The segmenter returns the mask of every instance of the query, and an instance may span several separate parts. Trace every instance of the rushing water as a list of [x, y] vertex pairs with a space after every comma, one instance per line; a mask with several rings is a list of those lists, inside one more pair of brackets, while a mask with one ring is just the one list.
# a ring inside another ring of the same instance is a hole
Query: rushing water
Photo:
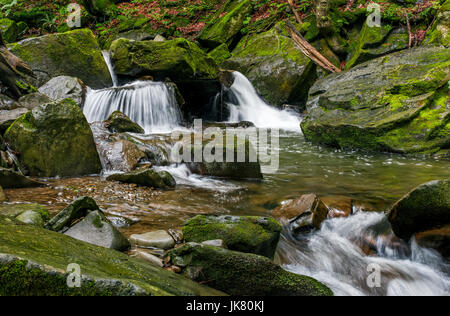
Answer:
[[262, 100], [249, 80], [242, 74], [238, 72], [234, 72], [234, 82], [230, 89], [234, 96], [238, 104], [228, 103], [228, 105], [230, 112], [230, 122], [250, 121], [260, 128], [277, 128], [294, 131], [300, 131], [300, 121], [299, 117], [285, 110], [281, 111], [267, 104]]
[[118, 77], [117, 76], [114, 70], [114, 67], [111, 61], [110, 51], [102, 51], [102, 54], [104, 59], [106, 63], [112, 79], [113, 85], [113, 87], [118, 87], [119, 85]]
[[[11, 202], [27, 201], [44, 204], [54, 213], [78, 196], [91, 195], [109, 216], [123, 216], [136, 224], [120, 228], [127, 235], [163, 228], [179, 228], [185, 220], [197, 214], [270, 215], [273, 209], [285, 200], [296, 198], [306, 193], [315, 193], [321, 196], [335, 196], [344, 195], [352, 199], [355, 211], [362, 209], [376, 212], [359, 211], [348, 218], [326, 220], [319, 231], [303, 235], [294, 235], [285, 226], [276, 259], [289, 271], [314, 277], [326, 284], [338, 295], [450, 295], [449, 265], [436, 252], [419, 247], [413, 242], [407, 244], [395, 238], [383, 213], [401, 196], [419, 184], [435, 179], [450, 178], [449, 161], [412, 158], [388, 154], [377, 154], [330, 149], [311, 144], [305, 140], [299, 129], [300, 118], [290, 112], [274, 109], [261, 100], [250, 82], [241, 73], [235, 73], [235, 81], [230, 90], [237, 101], [230, 106], [230, 121], [249, 120], [259, 127], [282, 128], [279, 144], [279, 170], [266, 175], [261, 182], [229, 181], [194, 175], [184, 165], [156, 166], [157, 170], [167, 170], [173, 174], [179, 184], [175, 190], [161, 191], [125, 184], [106, 182], [101, 176], [75, 179], [43, 179], [49, 183], [48, 187], [5, 191]], [[180, 124], [180, 114], [173, 97], [163, 83], [138, 82], [121, 87], [89, 92], [84, 110], [89, 122], [105, 120], [114, 110], [120, 110], [145, 128], [147, 133], [172, 130]], [[379, 267], [381, 274], [380, 287], [370, 288], [367, 282], [370, 267]], [[140, 137], [139, 142], [151, 141], [161, 136], [152, 134]], [[361, 246], [368, 243], [373, 246], [370, 252]]]
[[93, 122], [106, 120], [110, 114], [117, 110], [127, 115], [133, 121], [137, 123], [145, 129], [146, 133], [163, 132], [169, 132], [180, 125], [181, 115], [174, 93], [164, 83], [149, 81], [138, 81], [118, 88], [112, 88], [100, 90], [90, 90], [87, 95], [84, 107], [84, 113], [89, 122]]

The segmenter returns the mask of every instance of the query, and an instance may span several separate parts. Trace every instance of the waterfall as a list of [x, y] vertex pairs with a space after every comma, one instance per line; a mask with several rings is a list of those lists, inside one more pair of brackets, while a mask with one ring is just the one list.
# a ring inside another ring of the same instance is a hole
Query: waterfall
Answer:
[[84, 107], [84, 113], [89, 123], [106, 120], [114, 111], [120, 111], [127, 115], [130, 119], [138, 124], [145, 129], [146, 133], [169, 132], [178, 127], [181, 120], [181, 114], [174, 94], [163, 82], [142, 81], [138, 81], [118, 88], [111, 88], [100, 90], [90, 90], [87, 95]]
[[[386, 217], [383, 213], [360, 212], [348, 218], [329, 219], [323, 223], [320, 231], [295, 237], [285, 229], [277, 251], [278, 259], [285, 269], [295, 273], [311, 276], [329, 286], [336, 295], [348, 295], [352, 296], [371, 295], [383, 296], [414, 295], [424, 296], [433, 295], [450, 295], [450, 288], [449, 265], [436, 251], [419, 247], [412, 238], [410, 245], [395, 238]], [[373, 267], [378, 267], [381, 275], [380, 283], [375, 286], [368, 283]], [[368, 239], [371, 243], [372, 251], [377, 255], [368, 255], [361, 249]]]
[[114, 72], [114, 68], [111, 61], [110, 52], [108, 51], [102, 51], [102, 54], [104, 59], [106, 63], [112, 79], [113, 85], [115, 87], [116, 87], [120, 84], [118, 84], [118, 79], [116, 73]]
[[235, 101], [226, 103], [230, 110], [229, 122], [249, 121], [253, 122], [257, 127], [264, 128], [276, 128], [295, 131], [300, 131], [300, 125], [301, 119], [297, 115], [286, 110], [279, 110], [269, 105], [262, 100], [249, 80], [242, 74], [238, 72], [234, 72], [234, 82], [229, 91], [233, 94]]

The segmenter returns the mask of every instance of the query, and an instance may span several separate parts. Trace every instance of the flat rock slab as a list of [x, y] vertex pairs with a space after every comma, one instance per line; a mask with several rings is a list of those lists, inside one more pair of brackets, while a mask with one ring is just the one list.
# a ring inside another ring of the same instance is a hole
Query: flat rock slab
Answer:
[[137, 235], [139, 234], [132, 235], [130, 238], [132, 245], [140, 247], [152, 247], [164, 249], [170, 249], [175, 246], [175, 242], [173, 238], [167, 232], [163, 230], [158, 231], [150, 232], [143, 234]]

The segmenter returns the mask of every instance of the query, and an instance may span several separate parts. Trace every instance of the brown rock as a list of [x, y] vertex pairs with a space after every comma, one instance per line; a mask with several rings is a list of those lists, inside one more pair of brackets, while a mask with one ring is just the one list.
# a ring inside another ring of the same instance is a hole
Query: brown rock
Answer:
[[6, 196], [4, 192], [2, 187], [0, 185], [0, 203], [6, 201]]
[[343, 196], [326, 196], [328, 197], [323, 197], [322, 200], [329, 210], [328, 214], [328, 218], [330, 218], [349, 217], [352, 213], [352, 202], [351, 198]]
[[423, 232], [417, 234], [415, 238], [417, 243], [418, 244], [423, 247], [430, 248], [437, 250], [441, 255], [448, 259], [450, 258], [450, 225], [443, 226], [444, 227]]
[[303, 195], [298, 199], [287, 201], [284, 204], [273, 211], [273, 216], [277, 219], [292, 219], [301, 215], [308, 211], [310, 211], [313, 204], [317, 197], [315, 194], [307, 194]]

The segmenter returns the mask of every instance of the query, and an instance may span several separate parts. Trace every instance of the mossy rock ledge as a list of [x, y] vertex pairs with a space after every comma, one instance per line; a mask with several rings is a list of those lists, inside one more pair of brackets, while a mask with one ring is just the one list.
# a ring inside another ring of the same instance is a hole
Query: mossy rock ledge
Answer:
[[[55, 232], [17, 222], [0, 216], [0, 295], [45, 295], [66, 296], [81, 295], [85, 296], [94, 295], [110, 296], [115, 295], [125, 296], [144, 295], [169, 296], [177, 295], [182, 296], [205, 296], [225, 295], [221, 292], [198, 284], [176, 274], [151, 265], [139, 259], [133, 258], [119, 252], [89, 244]], [[67, 279], [71, 271], [67, 272], [68, 264], [79, 264], [82, 277], [80, 287], [71, 288], [67, 286]]]
[[79, 78], [88, 86], [94, 89], [99, 89], [112, 86], [112, 79], [100, 48], [91, 30], [87, 29], [80, 29], [67, 32], [26, 39], [16, 43], [7, 46], [13, 54], [19, 57], [31, 67], [37, 77], [36, 80], [29, 79], [33, 85], [40, 87], [54, 77], [61, 76], [67, 76]]
[[20, 161], [28, 169], [31, 176], [45, 177], [62, 176], [75, 176], [99, 173], [102, 168], [91, 129], [81, 110], [73, 100], [67, 99], [60, 101], [41, 105], [17, 119], [6, 132], [4, 137], [13, 149], [20, 153]]
[[172, 250], [168, 253], [171, 263], [183, 268], [183, 274], [190, 279], [200, 282], [207, 282], [209, 286], [223, 291], [230, 295], [237, 296], [332, 296], [333, 292], [328, 287], [312, 278], [295, 274], [287, 271], [267, 258], [253, 254], [237, 252], [213, 246], [194, 243], [188, 243], [182, 247]]
[[334, 147], [422, 155], [439, 155], [450, 147], [450, 123], [448, 119], [450, 114], [448, 84], [450, 77], [450, 50], [436, 46], [426, 46], [391, 54], [359, 65], [347, 71], [330, 75], [316, 82], [309, 91], [308, 113], [301, 125], [304, 135], [308, 140]]
[[229, 249], [248, 253], [252, 253], [264, 256], [273, 259], [279, 240], [282, 227], [278, 222], [271, 218], [252, 216], [215, 216], [199, 215], [187, 221], [183, 227], [183, 235], [186, 241], [191, 242], [201, 242], [218, 239], [223, 240]]

